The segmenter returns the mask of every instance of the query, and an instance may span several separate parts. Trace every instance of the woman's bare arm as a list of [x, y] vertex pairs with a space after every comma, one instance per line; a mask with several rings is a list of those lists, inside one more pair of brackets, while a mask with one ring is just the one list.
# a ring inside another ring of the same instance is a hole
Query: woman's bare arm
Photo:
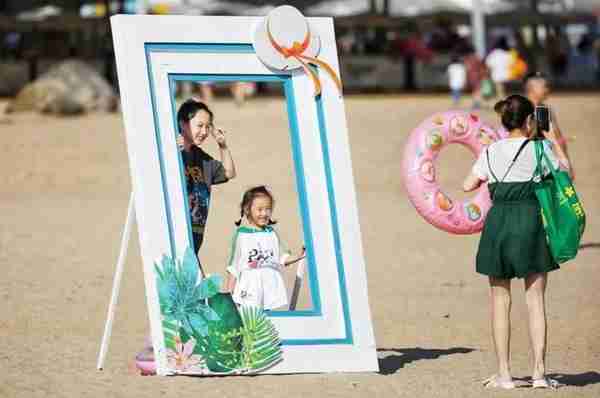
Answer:
[[463, 183], [463, 191], [465, 192], [469, 192], [473, 191], [479, 187], [483, 181], [476, 175], [472, 173], [471, 172], [466, 178]]

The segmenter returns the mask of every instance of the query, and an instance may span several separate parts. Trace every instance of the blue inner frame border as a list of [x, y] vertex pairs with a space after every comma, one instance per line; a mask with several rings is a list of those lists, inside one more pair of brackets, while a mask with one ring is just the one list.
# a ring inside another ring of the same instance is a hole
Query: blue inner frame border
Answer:
[[[295, 103], [291, 75], [267, 75], [237, 74], [233, 75], [191, 74], [168, 74], [169, 88], [175, 131], [178, 132], [174, 94], [174, 85], [176, 81], [267, 81], [283, 83], [288, 111], [288, 116], [297, 187], [303, 221], [303, 227], [309, 260], [309, 273], [313, 310], [305, 311], [268, 311], [271, 317], [322, 316], [318, 281], [316, 274], [311, 224], [307, 204], [305, 177], [300, 146], [296, 104]], [[337, 213], [328, 143], [325, 122], [325, 115], [321, 96], [315, 100], [325, 171], [328, 199], [333, 232], [334, 244], [343, 312], [346, 337], [329, 339], [283, 339], [281, 345], [308, 345], [353, 344], [353, 335], [348, 300]], [[154, 84], [150, 54], [154, 52], [198, 53], [255, 53], [251, 44], [211, 43], [200, 44], [180, 43], [144, 43], [156, 138], [165, 206], [172, 257], [175, 258], [175, 246], [170, 205], [165, 182], [166, 178], [160, 130], [156, 108]], [[178, 154], [181, 182], [185, 193], [182, 157]], [[191, 226], [188, 219], [188, 240], [191, 245]], [[188, 205], [185, 200], [186, 212], [189, 212]]]
[[[322, 312], [318, 279], [316, 277], [316, 262], [314, 257], [312, 225], [307, 206], [306, 181], [304, 173], [303, 159], [301, 154], [298, 128], [295, 105], [292, 101], [287, 101], [288, 118], [293, 159], [294, 163], [296, 184], [300, 205], [300, 215], [302, 220], [304, 240], [307, 250], [309, 274], [309, 282], [311, 293], [312, 310], [284, 311], [265, 311], [272, 317], [301, 316], [322, 316]], [[282, 83], [286, 98], [293, 98], [293, 87], [290, 75], [215, 74], [169, 73], [168, 78], [171, 91], [170, 96], [173, 115], [174, 129], [178, 131], [176, 116], [177, 112], [174, 92], [175, 84], [181, 81], [203, 82], [210, 81], [224, 82], [237, 81], [257, 81]], [[187, 196], [184, 172], [180, 172], [184, 169], [181, 155], [178, 155], [180, 175], [184, 198]], [[188, 243], [191, 247], [193, 243], [191, 222], [186, 218], [188, 233]], [[190, 213], [188, 203], [184, 200], [186, 214]]]

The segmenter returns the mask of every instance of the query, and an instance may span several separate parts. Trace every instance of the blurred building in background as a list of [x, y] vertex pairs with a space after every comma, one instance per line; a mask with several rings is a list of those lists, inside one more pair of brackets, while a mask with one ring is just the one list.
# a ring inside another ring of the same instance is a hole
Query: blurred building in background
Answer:
[[0, 0], [0, 95], [12, 95], [18, 88], [58, 61], [74, 57], [82, 59], [93, 65], [114, 84], [115, 76], [108, 16], [115, 13], [211, 15], [264, 15], [274, 7], [284, 4], [294, 5], [308, 16], [334, 16], [344, 86], [347, 91], [439, 90], [447, 87], [446, 67], [453, 56], [465, 57], [474, 52], [472, 14], [474, 3], [479, 4], [483, 12], [485, 29], [484, 44], [487, 53], [502, 39], [525, 60], [530, 70], [541, 71], [551, 77], [554, 86], [575, 89], [600, 87], [600, 45], [598, 23], [600, 0], [441, 0], [419, 1], [387, 0], [238, 0], [230, 1], [208, 0], [123, 0], [119, 1], [27, 0]]

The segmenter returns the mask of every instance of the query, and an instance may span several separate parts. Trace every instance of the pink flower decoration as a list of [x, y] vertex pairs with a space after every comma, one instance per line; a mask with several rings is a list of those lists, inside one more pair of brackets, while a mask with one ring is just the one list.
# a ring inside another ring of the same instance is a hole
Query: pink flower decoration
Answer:
[[193, 355], [193, 351], [196, 343], [194, 339], [190, 338], [184, 345], [181, 341], [178, 335], [175, 338], [176, 352], [171, 349], [167, 349], [167, 358], [169, 367], [178, 371], [185, 371], [193, 367], [203, 363], [203, 358], [199, 355]]

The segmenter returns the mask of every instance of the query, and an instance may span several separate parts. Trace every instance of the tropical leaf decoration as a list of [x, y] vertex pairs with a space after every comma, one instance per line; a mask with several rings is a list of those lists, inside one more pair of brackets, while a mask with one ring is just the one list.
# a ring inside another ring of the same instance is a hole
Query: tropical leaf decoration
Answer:
[[184, 253], [183, 261], [175, 261], [167, 256], [163, 256], [160, 265], [155, 264], [165, 346], [179, 365], [180, 371], [184, 369], [197, 369], [187, 364], [199, 362], [195, 359], [199, 356], [203, 359], [201, 366], [215, 373], [255, 373], [273, 366], [283, 359], [278, 332], [263, 310], [255, 307], [237, 307], [229, 293], [220, 293], [221, 277], [214, 275], [203, 279], [198, 284], [198, 261], [194, 252], [189, 248]]
[[[209, 324], [209, 335], [198, 342], [200, 336], [193, 336], [198, 341], [194, 353], [198, 353], [205, 358], [207, 367], [214, 373], [257, 373], [273, 366], [282, 360], [282, 354], [278, 332], [263, 310], [253, 307], [240, 307], [238, 316], [227, 315], [227, 309], [233, 308], [238, 312], [229, 294], [224, 294], [213, 297], [210, 304], [221, 316], [221, 320]], [[238, 318], [241, 325], [237, 328], [233, 328]]]
[[197, 258], [192, 249], [189, 248], [185, 251], [183, 261], [175, 263], [170, 257], [164, 256], [161, 262], [161, 267], [155, 264], [155, 269], [157, 276], [158, 293], [161, 312], [164, 321], [167, 322], [167, 326], [174, 326], [182, 328], [189, 337], [195, 334], [202, 336], [208, 335], [208, 322], [220, 320], [218, 314], [211, 309], [206, 302], [207, 299], [218, 294], [222, 280], [220, 276], [215, 275], [205, 278], [197, 285], [199, 267]]
[[239, 330], [242, 328], [243, 324], [235, 304], [232, 299], [230, 294], [226, 293], [219, 293], [208, 300], [209, 306], [220, 316], [218, 321], [209, 322], [208, 335], [203, 337], [199, 336], [194, 336], [198, 343], [195, 347], [195, 352], [204, 356], [207, 366], [211, 371], [219, 373], [229, 373], [234, 372], [239, 368], [242, 346], [242, 340]]
[[241, 307], [240, 313], [243, 325], [240, 331], [242, 339], [242, 355], [240, 360], [241, 370], [248, 372], [257, 372], [271, 367], [282, 360], [282, 354], [278, 332], [271, 321], [261, 309], [254, 307]]
[[165, 347], [172, 350], [176, 350], [177, 346], [176, 340], [179, 335], [179, 329], [176, 323], [164, 320], [162, 322], [162, 327], [164, 338]]

